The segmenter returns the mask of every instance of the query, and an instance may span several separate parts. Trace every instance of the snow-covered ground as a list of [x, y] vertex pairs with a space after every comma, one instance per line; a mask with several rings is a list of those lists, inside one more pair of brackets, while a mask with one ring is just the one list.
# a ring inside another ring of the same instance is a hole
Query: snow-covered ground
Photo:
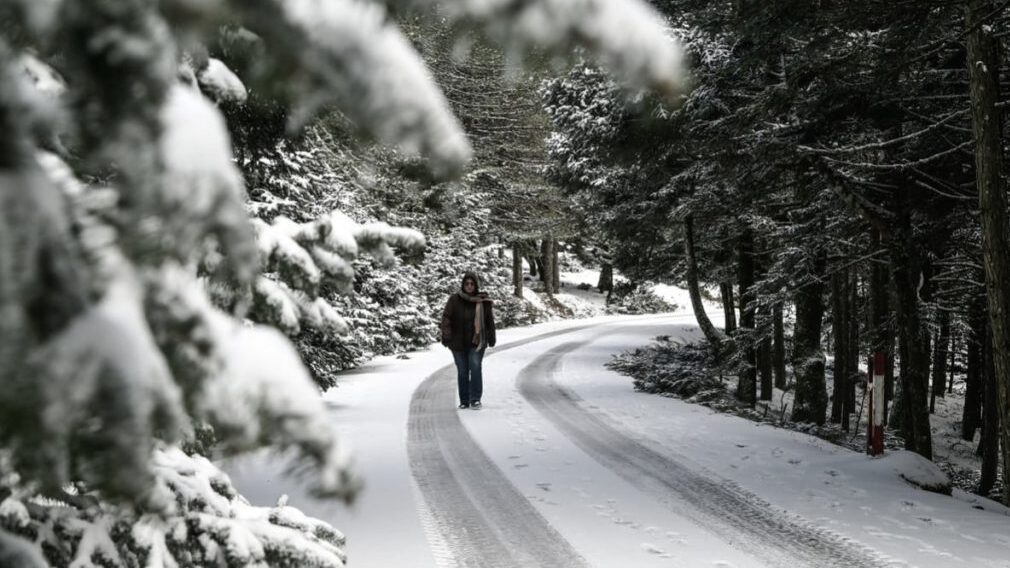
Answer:
[[[669, 398], [634, 392], [630, 379], [602, 367], [611, 356], [665, 334], [687, 341], [697, 334], [691, 313], [660, 316], [608, 316], [499, 331], [499, 344], [485, 359], [484, 410], [456, 411], [450, 356], [439, 345], [402, 359], [384, 357], [343, 376], [339, 387], [325, 394], [337, 427], [351, 447], [367, 486], [354, 508], [314, 501], [284, 474], [281, 460], [261, 455], [225, 464], [238, 489], [256, 504], [272, 503], [282, 494], [290, 494], [290, 504], [332, 523], [347, 535], [346, 551], [352, 566], [528, 565], [538, 552], [572, 566], [799, 566], [842, 565], [1010, 567], [1010, 510], [957, 491], [952, 498], [915, 489], [898, 475], [918, 467], [914, 458], [897, 453], [876, 460], [800, 433], [776, 429]], [[530, 534], [522, 533], [525, 526], [539, 527]]]

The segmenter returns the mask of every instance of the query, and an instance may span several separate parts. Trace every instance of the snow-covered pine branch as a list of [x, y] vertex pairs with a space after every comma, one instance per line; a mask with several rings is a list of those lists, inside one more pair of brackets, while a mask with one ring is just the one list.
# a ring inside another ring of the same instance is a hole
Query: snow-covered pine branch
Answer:
[[334, 212], [308, 223], [296, 223], [285, 217], [277, 217], [270, 225], [261, 220], [254, 220], [262, 265], [267, 274], [277, 274], [278, 281], [266, 276], [259, 277], [253, 290], [254, 302], [251, 316], [258, 321], [272, 323], [292, 335], [299, 333], [303, 322], [318, 330], [342, 334], [348, 331], [347, 323], [320, 294], [320, 286], [324, 280], [341, 293], [351, 293], [354, 276], [352, 261], [362, 253], [369, 254], [381, 263], [390, 264], [394, 259], [393, 246], [408, 250], [422, 249], [426, 242], [419, 232], [382, 223], [358, 224], [339, 211]]
[[544, 50], [556, 54], [569, 54], [572, 47], [580, 47], [623, 81], [633, 87], [653, 90], [674, 104], [680, 104], [690, 87], [683, 49], [660, 15], [646, 3], [638, 0], [542, 0], [531, 2], [520, 0], [453, 0], [437, 3], [432, 0], [412, 0], [414, 4], [436, 5], [452, 18], [481, 26], [487, 35], [507, 47], [514, 59], [534, 49]]
[[[170, 515], [145, 513], [105, 503], [82, 509], [73, 505], [80, 496], [67, 493], [52, 494], [45, 498], [12, 494], [0, 502], [0, 525], [17, 534], [31, 535], [56, 565], [87, 566], [93, 565], [178, 567], [189, 566], [245, 566], [290, 565], [321, 567], [339, 567], [345, 564], [344, 535], [327, 523], [306, 517], [281, 498], [275, 507], [253, 507], [235, 491], [229, 478], [204, 457], [188, 455], [175, 446], [155, 448], [151, 458], [154, 483]], [[9, 546], [0, 545], [0, 563], [5, 566], [41, 566], [41, 560], [29, 546], [16, 561]]]

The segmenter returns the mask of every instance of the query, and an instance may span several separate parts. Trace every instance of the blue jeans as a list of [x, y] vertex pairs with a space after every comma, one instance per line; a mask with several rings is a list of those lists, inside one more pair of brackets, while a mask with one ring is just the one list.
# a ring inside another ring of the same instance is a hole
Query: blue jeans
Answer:
[[463, 351], [452, 351], [457, 371], [458, 392], [461, 405], [481, 401], [482, 391], [482, 361], [484, 354], [484, 350], [479, 350], [474, 347], [470, 347]]

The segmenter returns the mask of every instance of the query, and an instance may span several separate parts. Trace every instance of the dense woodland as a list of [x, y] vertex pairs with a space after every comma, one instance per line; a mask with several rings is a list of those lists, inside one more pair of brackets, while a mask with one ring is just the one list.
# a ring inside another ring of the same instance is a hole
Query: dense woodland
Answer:
[[[700, 300], [693, 303], [704, 333], [721, 358], [737, 360], [737, 397], [751, 406], [785, 385], [788, 368], [795, 375], [793, 421], [849, 424], [868, 355], [885, 352], [889, 426], [903, 436], [906, 448], [931, 458], [930, 402], [947, 394], [956, 372], [967, 377], [962, 436], [971, 441], [981, 429], [982, 478], [977, 491], [987, 495], [1010, 460], [1010, 334], [1010, 289], [1001, 78], [1007, 52], [1002, 37], [1007, 25], [1006, 5], [987, 2], [671, 2], [659, 5], [683, 29], [696, 88], [679, 111], [605, 83], [591, 66], [547, 82], [543, 94], [554, 128], [548, 147], [555, 162], [552, 175], [565, 191], [591, 203], [592, 221], [615, 246], [614, 267], [634, 276], [683, 279], [698, 299], [701, 285], [718, 285], [725, 306], [739, 309], [739, 319], [727, 308], [724, 334], [705, 318]], [[829, 402], [825, 385], [825, 350], [834, 356], [835, 396]], [[783, 333], [784, 312], [796, 318], [791, 339]], [[1002, 500], [1010, 502], [1010, 487], [1003, 485]]]
[[[0, 413], [0, 556], [61, 566], [83, 557], [136, 566], [159, 554], [186, 564], [218, 558], [236, 534], [256, 544], [226, 562], [341, 564], [343, 535], [281, 503], [275, 508], [249, 507], [201, 454], [225, 455], [269, 445], [299, 454], [298, 469], [321, 495], [352, 499], [359, 486], [322, 415], [317, 391], [337, 385], [337, 372], [383, 354], [425, 346], [436, 339], [435, 315], [464, 268], [480, 271], [506, 327], [577, 313], [556, 299], [562, 250], [602, 270], [598, 290], [621, 297], [647, 281], [685, 284], [715, 362], [736, 376], [735, 394], [745, 406], [772, 398], [773, 387], [794, 392], [793, 421], [849, 426], [869, 353], [887, 353], [888, 420], [907, 448], [931, 458], [930, 401], [947, 395], [956, 375], [966, 380], [963, 437], [978, 442], [983, 467], [978, 493], [989, 494], [1010, 467], [1010, 238], [1006, 193], [1001, 82], [1009, 6], [987, 1], [712, 2], [674, 1], [654, 3], [684, 47], [690, 90], [666, 30], [645, 20], [649, 12], [587, 1], [585, 11], [523, 13], [552, 3], [504, 3], [489, 12], [465, 2], [389, 4], [391, 17], [355, 1], [321, 12], [309, 1], [193, 2], [41, 2], [0, 0], [0, 339]], [[726, 317], [718, 329], [705, 314], [702, 297], [718, 289]], [[546, 311], [524, 301], [524, 265], [546, 298]], [[261, 395], [294, 373], [300, 383], [289, 398]], [[826, 352], [833, 356], [833, 398], [826, 389]], [[273, 365], [235, 355], [259, 349]], [[13, 534], [41, 543], [41, 554]], [[99, 338], [122, 338], [113, 350]]]

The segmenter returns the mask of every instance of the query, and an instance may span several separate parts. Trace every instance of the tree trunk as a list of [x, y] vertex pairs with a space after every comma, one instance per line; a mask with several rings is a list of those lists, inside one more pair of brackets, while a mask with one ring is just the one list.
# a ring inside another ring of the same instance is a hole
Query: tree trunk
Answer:
[[902, 372], [900, 378], [901, 391], [900, 395], [902, 435], [905, 439], [905, 448], [932, 460], [931, 434], [929, 426], [928, 399], [929, 362], [928, 339], [919, 315], [919, 301], [917, 292], [921, 274], [921, 264], [916, 244], [912, 240], [907, 210], [902, 210], [899, 217], [898, 237], [891, 247], [892, 269], [897, 298], [897, 314], [898, 326], [905, 353], [902, 359]]
[[947, 311], [941, 309], [939, 313], [940, 327], [938, 331], [938, 335], [933, 347], [932, 385], [930, 404], [930, 413], [935, 413], [935, 401], [936, 397], [944, 398], [946, 389], [947, 369], [947, 361], [950, 338], [950, 316]]
[[716, 352], [722, 354], [725, 348], [726, 338], [712, 323], [705, 311], [700, 291], [700, 285], [698, 280], [697, 261], [694, 243], [693, 226], [693, 216], [689, 215], [684, 219], [685, 237], [685, 250], [687, 258], [687, 281], [689, 294], [696, 319], [707, 341], [715, 347]]
[[846, 314], [847, 295], [845, 281], [845, 275], [837, 270], [831, 277], [832, 333], [833, 355], [833, 384], [830, 422], [836, 424], [841, 424], [844, 411], [847, 388], [848, 359], [847, 352], [848, 330]]
[[552, 295], [555, 291], [553, 287], [554, 261], [555, 257], [554, 250], [554, 241], [552, 237], [548, 236], [542, 240], [541, 251], [541, 259], [542, 265], [541, 274], [541, 278], [544, 284], [545, 291], [548, 295]]
[[765, 401], [771, 401], [773, 396], [774, 379], [773, 374], [773, 346], [771, 330], [772, 317], [768, 310], [762, 310], [758, 318], [759, 329], [762, 338], [759, 345], [758, 352], [758, 371], [760, 379], [760, 400]]
[[738, 291], [740, 310], [740, 330], [746, 334], [743, 343], [744, 354], [741, 367], [738, 373], [737, 398], [753, 407], [756, 403], [756, 381], [757, 357], [754, 338], [755, 330], [755, 313], [756, 303], [754, 299], [755, 265], [753, 232], [749, 229], [744, 229], [739, 238], [738, 279]]
[[998, 408], [998, 396], [994, 365], [994, 357], [991, 331], [986, 325], [985, 346], [983, 350], [983, 376], [984, 388], [982, 416], [982, 432], [977, 453], [981, 456], [981, 474], [978, 494], [987, 496], [991, 493], [997, 477], [999, 460], [999, 440], [1000, 420]]
[[720, 284], [720, 288], [724, 314], [724, 330], [727, 335], [731, 334], [736, 330], [737, 326], [734, 295], [733, 290], [733, 286], [731, 282], [724, 282]]
[[[978, 194], [982, 233], [982, 245], [985, 270], [989, 315], [993, 344], [993, 361], [1002, 447], [1004, 480], [1010, 480], [1010, 284], [1010, 258], [1007, 254], [1010, 249], [1010, 220], [1007, 215], [1007, 201], [1000, 179], [1002, 168], [1001, 111], [997, 108], [1000, 64], [999, 47], [992, 25], [975, 25], [989, 15], [993, 8], [991, 0], [969, 0], [966, 9], [966, 26], [968, 26], [967, 53]], [[1010, 505], [1010, 481], [1003, 484], [1003, 502]]]
[[843, 415], [843, 429], [849, 432], [849, 419], [856, 411], [856, 384], [859, 373], [860, 358], [859, 347], [859, 300], [858, 271], [854, 268], [849, 268], [848, 283], [847, 326], [848, 335], [847, 346], [847, 366], [845, 411]]
[[984, 372], [983, 349], [985, 342], [986, 319], [985, 306], [985, 297], [981, 296], [973, 300], [969, 310], [969, 324], [970, 328], [965, 344], [967, 353], [966, 360], [966, 381], [962, 426], [962, 439], [973, 442], [976, 431], [981, 424], [981, 405], [984, 388], [983, 377]]
[[784, 326], [783, 307], [781, 303], [776, 303], [773, 308], [773, 339], [772, 362], [774, 374], [774, 386], [779, 389], [786, 389], [785, 341], [784, 332]]
[[512, 245], [512, 273], [513, 279], [514, 295], [520, 298], [523, 298], [523, 291], [524, 287], [522, 266], [523, 266], [522, 260], [521, 247], [522, 245], [518, 242], [514, 242]]
[[602, 264], [600, 276], [597, 286], [598, 290], [602, 293], [608, 292], [613, 289], [613, 265], [609, 262], [603, 262]]
[[824, 374], [825, 366], [824, 356], [821, 346], [821, 335], [824, 311], [824, 285], [821, 280], [825, 270], [826, 261], [822, 255], [815, 259], [810, 281], [801, 285], [795, 293], [795, 324], [792, 359], [795, 381], [795, 395], [792, 420], [796, 422], [812, 422], [822, 426], [825, 420], [827, 408], [827, 397]]
[[552, 288], [555, 293], [560, 292], [561, 285], [560, 280], [560, 270], [559, 253], [560, 247], [558, 241], [554, 240], [552, 244], [553, 246], [552, 277]]
[[952, 328], [951, 334], [949, 354], [948, 379], [946, 391], [947, 394], [952, 394], [955, 378], [956, 358], [959, 348], [958, 339], [958, 335]]

